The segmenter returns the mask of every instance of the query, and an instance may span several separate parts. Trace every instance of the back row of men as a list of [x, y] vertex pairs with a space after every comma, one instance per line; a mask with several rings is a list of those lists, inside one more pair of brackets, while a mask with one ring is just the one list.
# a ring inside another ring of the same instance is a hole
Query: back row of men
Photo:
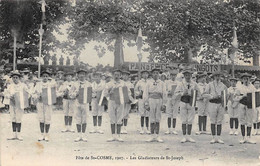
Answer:
[[[162, 110], [166, 109], [168, 130], [164, 134], [178, 134], [176, 130], [176, 123], [178, 112], [180, 113], [181, 126], [183, 138], [179, 141], [183, 142], [196, 142], [191, 136], [192, 126], [195, 116], [195, 106], [198, 111], [198, 117], [199, 131], [195, 134], [211, 134], [206, 129], [208, 115], [210, 119], [212, 140], [209, 143], [218, 143], [223, 144], [224, 142], [221, 138], [222, 124], [224, 117], [225, 109], [227, 108], [230, 120], [230, 135], [238, 135], [238, 128], [240, 124], [242, 138], [239, 143], [245, 143], [256, 144], [250, 136], [260, 134], [258, 131], [260, 126], [259, 103], [260, 80], [257, 78], [251, 81], [251, 75], [247, 73], [242, 74], [240, 79], [234, 78], [229, 78], [229, 89], [221, 80], [222, 72], [216, 72], [212, 74], [212, 80], [207, 83], [207, 74], [203, 73], [197, 74], [196, 79], [192, 79], [193, 71], [187, 67], [180, 73], [174, 70], [170, 71], [170, 78], [167, 80], [160, 79], [160, 69], [154, 69], [150, 72], [146, 71], [141, 72], [142, 78], [135, 84], [131, 83], [129, 78], [130, 74], [128, 71], [124, 71], [117, 69], [112, 72], [112, 79], [104, 82], [101, 78], [103, 73], [97, 72], [92, 73], [92, 83], [87, 80], [88, 71], [84, 70], [79, 70], [75, 73], [71, 72], [64, 73], [58, 71], [58, 75], [65, 75], [66, 81], [50, 79], [52, 73], [48, 71], [43, 71], [40, 78], [35, 85], [31, 82], [21, 81], [23, 76], [18, 70], [11, 73], [12, 81], [4, 90], [1, 94], [4, 98], [4, 103], [9, 105], [9, 109], [12, 123], [12, 135], [10, 140], [16, 139], [23, 140], [21, 134], [22, 115], [29, 101], [36, 106], [40, 125], [40, 136], [39, 141], [49, 141], [49, 131], [50, 127], [52, 110], [57, 98], [63, 98], [64, 121], [65, 127], [61, 132], [74, 132], [72, 128], [72, 121], [74, 116], [78, 135], [74, 141], [87, 141], [86, 127], [87, 125], [87, 113], [91, 102], [94, 130], [90, 132], [104, 134], [101, 129], [102, 123], [102, 115], [104, 111], [104, 99], [108, 100], [108, 111], [110, 120], [112, 137], [106, 141], [117, 141], [124, 142], [120, 135], [127, 133], [128, 118], [131, 107], [131, 103], [138, 103], [138, 110], [140, 115], [141, 127], [140, 134], [150, 134], [150, 138], [146, 142], [164, 142], [159, 135]], [[254, 124], [254, 134], [250, 133]], [[252, 98], [248, 98], [249, 94], [254, 94]], [[77, 75], [77, 80], [72, 78]], [[250, 107], [254, 101], [254, 107]], [[148, 78], [150, 73], [152, 78]]]

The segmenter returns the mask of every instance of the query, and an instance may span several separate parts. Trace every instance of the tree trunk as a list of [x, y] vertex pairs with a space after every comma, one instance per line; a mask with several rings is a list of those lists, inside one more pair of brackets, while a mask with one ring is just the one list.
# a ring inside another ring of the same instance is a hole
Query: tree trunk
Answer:
[[114, 47], [115, 45], [114, 56], [114, 67], [118, 68], [119, 67], [124, 63], [124, 59], [123, 48], [123, 40], [122, 35], [118, 34], [115, 43]]
[[253, 57], [253, 65], [255, 66], [259, 66], [259, 60], [260, 52], [259, 50], [257, 55], [256, 53]]
[[189, 46], [188, 48], [185, 48], [185, 52], [184, 57], [185, 55], [184, 59], [184, 63], [191, 63], [192, 61], [192, 50]]

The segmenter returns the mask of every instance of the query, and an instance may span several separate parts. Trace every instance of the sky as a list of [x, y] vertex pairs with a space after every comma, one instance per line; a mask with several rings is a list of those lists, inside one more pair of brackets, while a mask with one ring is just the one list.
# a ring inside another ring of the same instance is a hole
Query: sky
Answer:
[[[104, 66], [108, 65], [113, 66], [114, 64], [114, 53], [107, 50], [106, 51], [105, 55], [101, 57], [98, 56], [96, 51], [94, 48], [95, 45], [100, 45], [106, 48], [106, 44], [104, 43], [99, 43], [94, 41], [87, 44], [85, 44], [85, 49], [81, 51], [80, 57], [80, 61], [87, 63], [93, 67], [97, 65], [97, 64], [101, 64]], [[125, 62], [138, 62], [137, 51], [137, 50], [136, 46], [132, 47], [128, 47], [126, 42], [124, 42], [124, 58]], [[63, 35], [57, 34], [59, 33], [54, 32], [55, 37], [60, 41], [66, 41], [68, 36], [67, 32], [67, 28], [70, 26], [67, 24], [60, 27], [60, 31], [64, 34]], [[59, 49], [58, 48], [55, 52], [56, 56], [57, 54], [57, 59], [59, 59], [61, 55], [64, 57], [64, 65], [68, 56]], [[142, 57], [142, 62], [148, 62], [149, 53], [147, 52], [142, 52], [143, 58]], [[246, 64], [242, 61], [238, 59], [236, 61], [235, 59], [235, 64], [242, 65], [253, 65], [251, 64]], [[143, 47], [148, 47], [148, 45], [144, 43]], [[71, 64], [73, 61], [73, 57], [70, 57], [71, 61]], [[198, 57], [197, 60], [200, 61], [200, 57]], [[54, 54], [52, 51], [50, 54]], [[252, 60], [252, 58], [248, 60], [251, 60], [252, 63]], [[142, 37], [145, 38], [145, 37], [146, 36]]]
[[[83, 50], [82, 51], [80, 55], [80, 61], [87, 63], [92, 66], [96, 66], [97, 64], [108, 65], [113, 66], [114, 64], [114, 53], [107, 50], [106, 51], [105, 55], [103, 57], [99, 57], [97, 54], [96, 50], [94, 48], [95, 45], [100, 45], [106, 48], [106, 44], [104, 43], [99, 43], [94, 41], [85, 45], [85, 49]], [[127, 42], [124, 42], [124, 60], [127, 62], [138, 62], [137, 52], [137, 48], [136, 46], [132, 47], [128, 47], [127, 44]], [[63, 34], [63, 35], [57, 34], [59, 33], [54, 32], [55, 37], [60, 41], [66, 41], [68, 36], [66, 28], [67, 29], [69, 25], [65, 25], [60, 27]], [[67, 55], [64, 53], [59, 49], [58, 48], [55, 52], [57, 56], [57, 60], [62, 55], [66, 61], [68, 55]], [[142, 62], [148, 62], [149, 53], [147, 52], [143, 52], [142, 55], [143, 55]], [[72, 57], [71, 58], [71, 62], [73, 62]], [[144, 45], [144, 47], [147, 47], [147, 45]], [[54, 54], [52, 51], [50, 54]]]

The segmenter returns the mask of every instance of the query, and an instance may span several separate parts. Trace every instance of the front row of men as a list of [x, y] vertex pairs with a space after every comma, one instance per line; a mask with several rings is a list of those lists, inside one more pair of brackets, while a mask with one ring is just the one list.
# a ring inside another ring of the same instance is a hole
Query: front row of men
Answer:
[[[113, 75], [114, 79], [107, 83], [100, 80], [100, 73], [93, 73], [94, 82], [91, 83], [86, 80], [87, 71], [81, 70], [77, 71], [78, 81], [72, 81], [73, 73], [66, 73], [66, 81], [59, 86], [53, 81], [49, 80], [51, 73], [45, 70], [41, 74], [42, 79], [34, 87], [30, 89], [27, 85], [20, 81], [21, 74], [17, 71], [13, 72], [11, 75], [13, 83], [9, 85], [3, 94], [6, 98], [10, 99], [10, 113], [12, 121], [13, 136], [9, 139], [14, 139], [23, 140], [20, 134], [23, 111], [26, 106], [26, 100], [31, 96], [32, 102], [36, 105], [40, 124], [40, 129], [41, 135], [39, 141], [49, 141], [49, 132], [53, 105], [56, 101], [56, 97], [63, 97], [63, 103], [65, 128], [61, 132], [74, 132], [71, 127], [74, 114], [78, 136], [77, 134], [76, 142], [81, 141], [87, 141], [86, 132], [87, 122], [86, 122], [89, 105], [91, 101], [94, 130], [90, 132], [103, 134], [101, 127], [104, 108], [102, 103], [105, 97], [108, 101], [108, 111], [110, 119], [112, 137], [106, 141], [124, 141], [120, 135], [128, 133], [126, 129], [128, 116], [131, 107], [130, 102], [136, 102], [132, 95], [133, 91], [138, 101], [138, 108], [141, 118], [141, 127], [140, 134], [151, 134], [147, 142], [158, 141], [156, 142], [164, 142], [159, 136], [162, 109], [166, 109], [168, 130], [164, 134], [173, 134], [177, 135], [176, 129], [176, 124], [178, 112], [180, 111], [181, 126], [183, 138], [181, 140], [182, 143], [196, 141], [191, 137], [192, 127], [195, 116], [195, 104], [198, 109], [198, 119], [199, 131], [195, 134], [211, 134], [206, 131], [207, 117], [209, 114], [212, 139], [209, 143], [224, 143], [221, 137], [222, 123], [224, 118], [225, 108], [223, 102], [223, 94], [227, 99], [226, 103], [230, 120], [230, 135], [238, 135], [238, 126], [240, 122], [242, 138], [241, 143], [247, 143], [256, 144], [251, 138], [252, 125], [254, 122], [254, 129], [259, 128], [259, 107], [254, 109], [248, 107], [248, 103], [247, 94], [259, 91], [259, 86], [260, 82], [257, 78], [251, 85], [250, 81], [251, 75], [245, 73], [241, 77], [241, 82], [234, 78], [230, 79], [231, 86], [228, 89], [221, 81], [221, 72], [212, 73], [213, 81], [206, 83], [206, 74], [202, 73], [197, 76], [197, 82], [192, 79], [193, 72], [188, 68], [182, 71], [183, 78], [176, 78], [177, 72], [171, 71], [171, 79], [164, 81], [160, 79], [160, 69], [152, 69], [152, 79], [148, 79], [148, 71], [142, 71], [142, 79], [137, 82], [135, 86], [129, 82], [129, 77], [130, 73], [126, 71], [114, 70]], [[254, 135], [258, 134], [255, 131]], [[123, 81], [121, 78], [123, 74]]]

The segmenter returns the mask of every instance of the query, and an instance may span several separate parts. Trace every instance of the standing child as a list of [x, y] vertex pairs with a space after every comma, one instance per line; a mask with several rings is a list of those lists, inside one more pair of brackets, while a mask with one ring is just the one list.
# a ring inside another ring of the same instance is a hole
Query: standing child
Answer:
[[93, 96], [91, 104], [92, 108], [93, 123], [94, 129], [89, 133], [98, 133], [102, 134], [104, 133], [102, 129], [101, 130], [102, 122], [102, 117], [104, 110], [104, 106], [102, 102], [100, 106], [100, 104], [99, 101], [104, 99], [100, 99], [102, 96], [102, 92], [104, 95], [104, 90], [106, 85], [105, 81], [102, 81], [101, 78], [101, 73], [97, 72], [94, 72], [93, 75], [93, 80], [92, 84]]
[[[56, 84], [54, 84], [49, 81], [48, 80], [50, 76], [51, 73], [48, 71], [43, 71], [41, 74], [42, 80], [41, 82], [37, 82], [35, 88], [34, 86], [33, 94], [32, 96], [34, 101], [36, 104], [37, 111], [40, 124], [40, 129], [41, 135], [38, 140], [39, 141], [44, 141], [42, 140], [49, 141], [49, 132], [51, 120], [52, 111], [53, 111], [52, 107], [55, 102], [56, 98]], [[52, 94], [47, 94], [50, 93]]]
[[182, 97], [180, 99], [180, 114], [182, 123], [182, 127], [183, 137], [181, 141], [181, 143], [189, 142], [194, 143], [195, 143], [195, 141], [191, 136], [192, 128], [192, 124], [194, 120], [195, 116], [195, 105], [191, 103], [194, 99], [193, 98], [192, 92], [196, 92], [195, 91], [199, 93], [198, 88], [199, 90], [197, 83], [193, 81], [192, 81], [191, 77], [193, 72], [192, 71], [190, 68], [187, 68], [183, 70], [184, 79], [179, 83], [175, 91], [176, 98]]
[[78, 136], [74, 141], [77, 142], [81, 140], [85, 142], [87, 142], [86, 132], [87, 122], [87, 112], [89, 109], [89, 103], [91, 102], [92, 94], [92, 90], [91, 83], [87, 81], [85, 79], [87, 71], [81, 69], [77, 72], [78, 76], [78, 80], [79, 79], [77, 83], [78, 94], [77, 95], [75, 115], [76, 125]]
[[[7, 88], [7, 89], [4, 93], [5, 97], [9, 99], [10, 99], [10, 103], [9, 108], [11, 118], [13, 133], [11, 138], [8, 139], [10, 140], [17, 139], [21, 141], [23, 140], [22, 136], [21, 135], [22, 117], [24, 113], [24, 108], [28, 107], [28, 100], [29, 98], [28, 93], [28, 89], [27, 85], [26, 85], [20, 81], [21, 76], [23, 76], [18, 72], [20, 71], [14, 71], [11, 73], [11, 77], [13, 81]], [[24, 93], [27, 93], [27, 95], [24, 95]], [[27, 99], [27, 104], [25, 104], [25, 103]]]
[[[259, 115], [260, 117], [259, 110], [260, 112], [260, 107], [257, 107], [254, 111], [253, 118], [254, 132], [253, 131], [252, 135], [260, 135], [260, 122]], [[260, 92], [260, 79], [256, 78], [252, 83], [254, 86], [257, 92]]]
[[[166, 86], [167, 96], [166, 113], [168, 117], [167, 122], [168, 126], [168, 130], [164, 133], [167, 134], [172, 134], [176, 135], [178, 134], [175, 129], [176, 125], [176, 120], [178, 113], [179, 107], [179, 103], [180, 101], [175, 97], [174, 93], [178, 83], [175, 79], [178, 73], [178, 71], [173, 71], [170, 73], [170, 77], [171, 79], [166, 81]], [[171, 128], [172, 125], [172, 130]]]
[[238, 107], [239, 117], [239, 122], [241, 126], [242, 141], [241, 139], [240, 143], [242, 144], [247, 143], [251, 144], [255, 144], [256, 143], [255, 141], [251, 139], [251, 134], [253, 119], [253, 109], [249, 108], [248, 109], [247, 93], [250, 93], [255, 92], [255, 87], [251, 84], [249, 80], [251, 77], [251, 75], [247, 73], [245, 73], [241, 75], [242, 82], [237, 88], [236, 95], [235, 93], [236, 99], [234, 100], [239, 101]]
[[72, 81], [72, 79], [74, 74], [73, 72], [70, 72], [66, 73], [66, 80], [62, 85], [59, 90], [63, 95], [63, 104], [64, 114], [65, 128], [61, 131], [64, 132], [74, 132], [74, 131], [71, 126], [72, 126], [73, 115], [75, 110], [76, 110], [76, 96], [78, 93], [78, 87], [76, 82]]
[[228, 89], [228, 105], [227, 103], [228, 112], [230, 120], [230, 135], [238, 135], [238, 127], [239, 123], [238, 118], [239, 113], [238, 112], [238, 102], [236, 101], [234, 101], [234, 97], [235, 93], [237, 90], [236, 84], [237, 84], [238, 79], [234, 78], [230, 78], [230, 85], [231, 85]]
[[[121, 134], [127, 134], [127, 126], [129, 115], [129, 114], [131, 107], [130, 100], [129, 102], [124, 104], [124, 111], [123, 120], [123, 124], [122, 128], [123, 127], [121, 131]], [[132, 90], [130, 89], [134, 89], [134, 85], [130, 82], [129, 78], [130, 74], [131, 73], [127, 71], [123, 71], [122, 74], [123, 81], [125, 82], [125, 86], [129, 89]]]
[[147, 140], [147, 142], [151, 142], [156, 141], [161, 143], [164, 142], [160, 137], [159, 134], [160, 128], [160, 124], [162, 111], [166, 106], [166, 98], [167, 94], [166, 90], [165, 83], [159, 79], [159, 77], [160, 69], [156, 69], [156, 68], [151, 71], [152, 73], [152, 78], [147, 84], [146, 89], [144, 89], [144, 96], [143, 96], [145, 103], [145, 107], [150, 109], [149, 112], [150, 126], [151, 134], [151, 138]]
[[199, 130], [200, 131], [196, 132], [196, 135], [204, 134], [208, 134], [206, 130], [207, 122], [207, 114], [208, 114], [207, 110], [208, 102], [207, 98], [204, 97], [205, 90], [207, 85], [206, 80], [207, 73], [202, 73], [198, 75], [197, 76], [197, 82], [199, 89], [201, 95], [199, 96], [196, 105], [197, 103], [198, 111], [198, 118]]
[[[151, 132], [149, 130], [149, 112], [144, 106], [143, 92], [146, 87], [148, 82], [148, 78], [149, 72], [146, 70], [145, 70], [141, 72], [142, 76], [142, 79], [137, 82], [135, 86], [135, 95], [137, 100], [138, 98], [138, 111], [141, 117], [140, 122], [141, 120], [141, 127], [140, 134], [144, 134], [145, 133], [150, 134]], [[144, 127], [144, 122], [145, 124], [146, 127]]]

